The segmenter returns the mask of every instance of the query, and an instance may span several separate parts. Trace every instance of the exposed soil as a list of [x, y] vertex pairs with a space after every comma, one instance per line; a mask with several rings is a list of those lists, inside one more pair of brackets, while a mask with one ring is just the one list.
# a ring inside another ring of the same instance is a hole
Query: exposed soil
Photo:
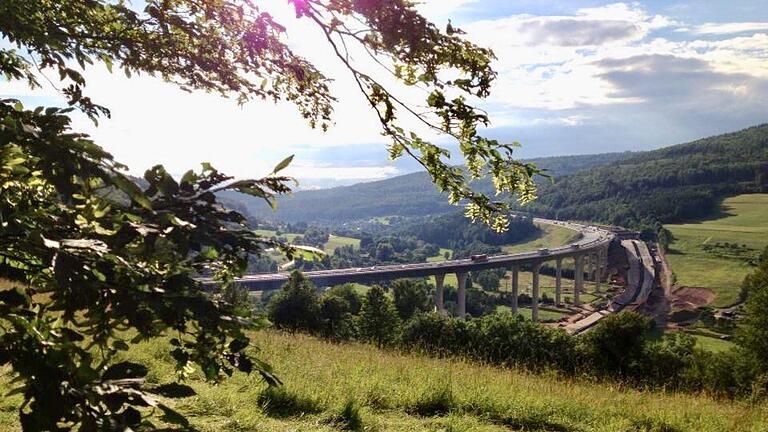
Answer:
[[695, 309], [709, 304], [715, 299], [715, 293], [705, 288], [678, 286], [673, 289], [669, 297], [670, 302], [674, 310], [687, 309]]

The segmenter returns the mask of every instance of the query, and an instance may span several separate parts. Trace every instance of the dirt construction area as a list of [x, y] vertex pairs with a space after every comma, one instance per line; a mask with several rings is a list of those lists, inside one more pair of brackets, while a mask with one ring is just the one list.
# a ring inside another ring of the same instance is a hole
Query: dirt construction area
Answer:
[[668, 297], [672, 310], [688, 309], [691, 310], [710, 304], [715, 298], [715, 294], [710, 290], [703, 288], [680, 286], [675, 286], [672, 290]]

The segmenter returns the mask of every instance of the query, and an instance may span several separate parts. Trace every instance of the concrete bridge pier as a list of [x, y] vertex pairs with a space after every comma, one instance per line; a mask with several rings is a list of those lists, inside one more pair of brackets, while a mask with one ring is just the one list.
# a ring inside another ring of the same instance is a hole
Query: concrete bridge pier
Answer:
[[519, 266], [512, 266], [511, 269], [512, 273], [511, 280], [511, 297], [512, 295], [511, 304], [511, 310], [513, 314], [518, 314], [518, 306], [519, 284]]
[[560, 307], [561, 303], [562, 277], [562, 258], [556, 258], [556, 270], [555, 293], [555, 305]]
[[532, 265], [532, 297], [531, 301], [532, 321], [534, 322], [538, 322], [539, 300], [539, 274], [541, 266], [541, 262], [537, 262]]
[[435, 311], [440, 314], [443, 314], [445, 310], [444, 307], [444, 286], [445, 274], [434, 274], [435, 282], [435, 290], [434, 297]]
[[458, 283], [458, 317], [461, 319], [465, 319], [466, 315], [466, 284], [468, 273], [464, 272], [457, 272], [456, 275]]
[[598, 260], [596, 276], [596, 292], [599, 293], [601, 292], [601, 284], [605, 273], [604, 269], [607, 262], [607, 255], [605, 249], [602, 248], [598, 250]]
[[574, 292], [573, 301], [575, 306], [580, 306], [580, 294], [583, 288], [584, 270], [583, 272], [584, 256], [582, 255], [576, 255], [574, 258], [575, 262], [574, 283]]

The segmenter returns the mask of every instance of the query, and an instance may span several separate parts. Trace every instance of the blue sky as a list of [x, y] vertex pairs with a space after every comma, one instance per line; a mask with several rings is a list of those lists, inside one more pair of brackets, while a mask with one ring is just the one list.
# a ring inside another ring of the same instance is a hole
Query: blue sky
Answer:
[[[482, 105], [491, 114], [492, 126], [483, 133], [503, 141], [521, 141], [520, 157], [529, 157], [651, 149], [768, 122], [768, 0], [739, 0], [606, 2], [581, 0], [427, 0], [419, 8], [441, 27], [450, 19], [465, 30], [470, 40], [493, 49], [499, 60], [493, 65], [500, 75], [491, 95]], [[264, 174], [287, 154], [297, 154], [291, 173], [300, 179], [305, 189], [386, 177], [413, 171], [417, 166], [406, 160], [390, 163], [374, 116], [354, 88], [348, 74], [334, 62], [314, 29], [295, 19], [281, 0], [270, 0], [275, 15], [287, 25], [290, 44], [335, 79], [333, 90], [339, 98], [332, 128], [327, 134], [309, 128], [290, 105], [253, 102], [239, 108], [233, 101], [201, 93], [188, 94], [153, 77], [126, 78], [97, 67], [85, 71], [91, 98], [110, 107], [114, 116], [97, 127], [78, 117], [76, 127], [93, 135], [95, 139], [138, 173], [158, 162], [178, 174], [207, 160], [224, 171], [243, 178]], [[19, 83], [0, 83], [0, 95], [20, 97], [28, 104], [56, 104], [62, 101], [52, 87], [32, 93]], [[404, 99], [417, 101], [417, 95], [405, 90]]]

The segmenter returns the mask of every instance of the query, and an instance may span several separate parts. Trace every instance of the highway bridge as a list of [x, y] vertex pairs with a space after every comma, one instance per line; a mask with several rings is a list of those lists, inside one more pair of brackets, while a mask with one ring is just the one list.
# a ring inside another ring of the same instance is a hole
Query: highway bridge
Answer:
[[[580, 304], [579, 294], [583, 291], [585, 273], [595, 276], [596, 290], [600, 290], [600, 282], [607, 268], [608, 247], [615, 237], [614, 233], [602, 228], [574, 223], [535, 218], [536, 223], [554, 225], [573, 230], [581, 234], [579, 239], [570, 244], [553, 248], [510, 254], [493, 255], [483, 259], [462, 259], [439, 262], [391, 265], [327, 270], [305, 272], [304, 276], [318, 286], [332, 286], [348, 282], [369, 283], [404, 278], [434, 277], [436, 286], [434, 303], [438, 311], [444, 311], [443, 290], [445, 274], [455, 273], [458, 281], [458, 316], [464, 318], [466, 314], [466, 283], [469, 272], [497, 268], [509, 268], [512, 272], [512, 312], [517, 313], [518, 281], [518, 273], [521, 267], [529, 267], [533, 273], [532, 294], [532, 320], [538, 321], [539, 285], [539, 270], [545, 262], [555, 261], [556, 267], [555, 304], [561, 305], [562, 274], [562, 260], [573, 259], [575, 264], [574, 296], [573, 300], [576, 305]], [[235, 281], [253, 291], [261, 291], [278, 289], [287, 282], [291, 273], [286, 272], [247, 275]], [[203, 284], [213, 284], [212, 280], [203, 280]]]

